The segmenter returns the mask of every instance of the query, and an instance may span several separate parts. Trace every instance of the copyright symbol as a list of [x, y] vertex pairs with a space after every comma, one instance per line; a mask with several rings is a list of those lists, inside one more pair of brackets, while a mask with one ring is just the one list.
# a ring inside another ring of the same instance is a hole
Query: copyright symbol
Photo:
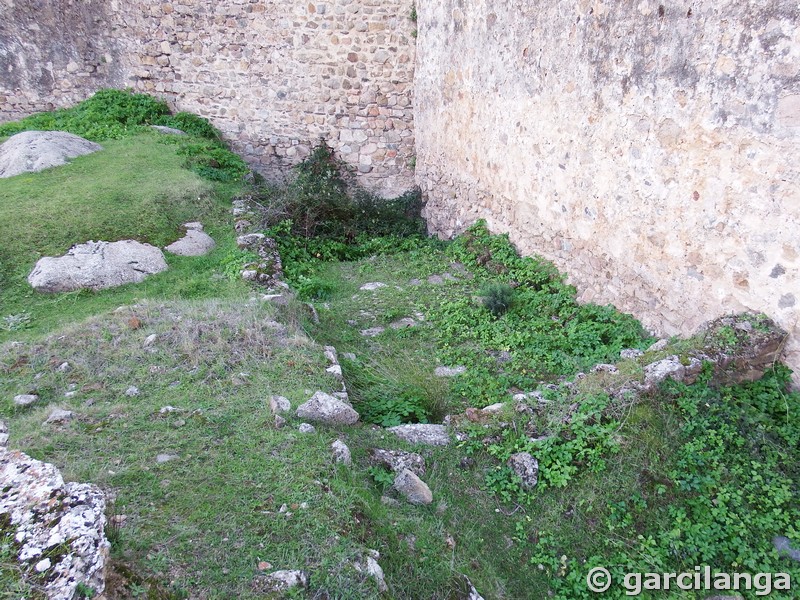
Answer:
[[605, 592], [612, 585], [611, 576], [608, 570], [602, 567], [595, 567], [589, 571], [586, 580], [587, 585], [590, 590], [597, 593]]

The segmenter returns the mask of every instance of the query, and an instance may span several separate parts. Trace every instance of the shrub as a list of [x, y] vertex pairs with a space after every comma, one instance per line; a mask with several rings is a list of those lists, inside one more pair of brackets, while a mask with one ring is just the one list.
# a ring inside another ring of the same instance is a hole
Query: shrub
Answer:
[[490, 283], [482, 288], [481, 293], [484, 307], [497, 317], [505, 313], [510, 307], [512, 303], [514, 290], [510, 285], [499, 283]]

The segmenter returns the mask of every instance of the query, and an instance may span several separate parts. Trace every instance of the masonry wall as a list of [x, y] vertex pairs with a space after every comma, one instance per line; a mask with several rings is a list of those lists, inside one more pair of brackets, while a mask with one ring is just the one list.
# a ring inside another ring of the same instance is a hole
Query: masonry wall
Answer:
[[362, 183], [386, 196], [398, 195], [414, 186], [411, 164], [414, 151], [412, 92], [415, 24], [410, 19], [412, 0], [241, 0], [156, 2], [145, 0], [5, 0], [0, 6], [0, 120], [9, 120], [38, 111], [74, 104], [102, 87], [128, 87], [165, 98], [175, 109], [194, 112], [209, 118], [236, 150], [263, 173], [278, 179], [288, 165], [297, 163], [320, 137], [325, 137], [343, 159], [354, 167]]
[[784, 0], [661, 2], [592, 1], [533, 3], [520, 0], [418, 0], [419, 27], [415, 96], [417, 143], [417, 181], [425, 192], [431, 229], [448, 237], [483, 217], [494, 231], [506, 231], [523, 252], [543, 254], [569, 273], [583, 300], [615, 304], [664, 334], [688, 334], [704, 321], [729, 311], [763, 310], [791, 332], [787, 361], [800, 371], [798, 318], [800, 251], [800, 14], [797, 2]]

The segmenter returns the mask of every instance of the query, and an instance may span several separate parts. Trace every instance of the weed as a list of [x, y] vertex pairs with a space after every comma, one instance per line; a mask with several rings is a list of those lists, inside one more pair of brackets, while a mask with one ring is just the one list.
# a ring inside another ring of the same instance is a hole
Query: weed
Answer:
[[496, 317], [498, 317], [505, 313], [511, 306], [513, 299], [513, 288], [507, 284], [497, 283], [488, 283], [481, 289], [480, 294], [482, 297], [484, 307]]

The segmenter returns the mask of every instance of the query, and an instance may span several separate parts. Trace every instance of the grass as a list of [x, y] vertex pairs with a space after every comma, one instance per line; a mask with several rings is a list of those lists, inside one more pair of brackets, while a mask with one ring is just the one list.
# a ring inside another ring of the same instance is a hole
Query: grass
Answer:
[[[174, 145], [163, 143], [157, 134], [143, 134], [134, 137], [104, 142], [104, 150], [75, 160], [65, 166], [34, 174], [21, 175], [4, 180], [0, 194], [0, 210], [4, 215], [0, 228], [0, 316], [0, 341], [38, 334], [97, 312], [145, 297], [206, 297], [245, 293], [245, 287], [219, 276], [233, 241], [227, 206], [235, 186], [210, 183], [182, 167], [183, 159], [176, 154]], [[40, 256], [60, 256], [76, 243], [92, 240], [134, 239], [158, 246], [169, 244], [183, 235], [181, 223], [200, 219], [219, 247], [208, 257], [189, 258], [166, 255], [171, 270], [148, 279], [142, 284], [94, 293], [86, 292], [52, 295], [36, 293], [27, 284], [26, 277]], [[27, 316], [15, 327], [14, 316]]]

